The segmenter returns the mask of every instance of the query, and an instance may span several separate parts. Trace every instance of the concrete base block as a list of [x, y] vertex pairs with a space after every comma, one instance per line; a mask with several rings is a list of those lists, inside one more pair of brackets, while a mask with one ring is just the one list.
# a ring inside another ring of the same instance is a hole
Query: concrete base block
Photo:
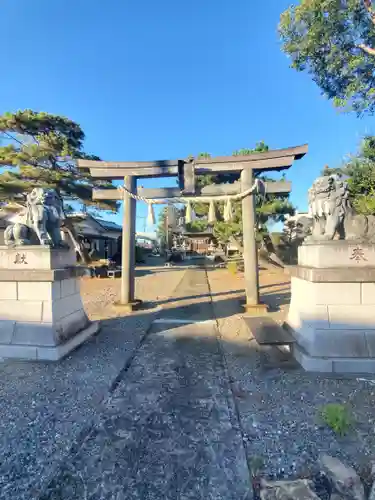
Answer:
[[90, 323], [84, 310], [81, 297], [78, 277], [83, 273], [75, 267], [75, 253], [69, 250], [51, 248], [40, 246], [0, 247], [0, 357], [41, 360], [58, 360], [98, 330], [98, 325]]
[[[374, 356], [375, 330], [355, 330], [351, 329], [347, 330], [331, 329], [323, 329], [303, 326], [305, 327], [297, 329], [292, 329], [292, 334], [298, 345], [304, 349], [308, 354], [314, 357], [358, 358], [370, 358]], [[287, 324], [289, 328], [292, 326]]]
[[298, 265], [323, 269], [326, 268], [346, 268], [375, 267], [375, 244], [343, 240], [332, 240], [334, 241], [306, 242], [298, 248]]
[[329, 241], [331, 242], [308, 243], [299, 247], [299, 265], [294, 267], [292, 275], [292, 294], [288, 317], [286, 322], [292, 330], [295, 339], [294, 352], [295, 358], [307, 371], [345, 373], [375, 373], [375, 245], [351, 241]]
[[368, 374], [375, 374], [375, 359], [355, 359], [352, 358], [348, 359], [341, 359], [333, 360], [333, 372], [338, 373], [345, 373]]
[[332, 360], [323, 358], [315, 358], [307, 354], [305, 350], [296, 344], [292, 348], [292, 353], [295, 358], [302, 367], [305, 370], [309, 372], [316, 372], [329, 373], [333, 372], [333, 364]]
[[35, 361], [57, 361], [64, 357], [99, 331], [99, 323], [96, 322], [91, 323], [84, 329], [79, 332], [65, 343], [53, 346], [48, 346], [36, 345], [34, 346], [17, 344], [7, 345], [0, 345], [0, 358], [17, 359]]
[[375, 359], [357, 358], [336, 358], [332, 357], [328, 358], [318, 357], [314, 357], [308, 354], [304, 349], [297, 345], [294, 345], [292, 349], [293, 355], [303, 369], [309, 372], [330, 373], [345, 374], [343, 373], [362, 374], [375, 374]]
[[243, 306], [245, 310], [249, 315], [253, 316], [257, 316], [264, 315], [268, 312], [268, 308], [267, 304], [262, 303], [256, 304], [250, 304], [245, 303]]
[[52, 324], [28, 323], [16, 323], [13, 336], [9, 343], [14, 345], [47, 346], [56, 346], [58, 343], [58, 336]]
[[76, 264], [76, 259], [75, 252], [70, 249], [55, 249], [44, 246], [36, 245], [25, 245], [27, 246], [12, 247], [0, 246], [0, 268], [9, 270], [13, 269], [17, 270], [21, 269], [28, 270], [45, 270], [58, 269], [73, 266]]
[[53, 347], [37, 347], [37, 359], [40, 360], [57, 361], [64, 357], [83, 343], [91, 337], [99, 332], [100, 326], [99, 322], [92, 322], [85, 328], [72, 337], [66, 342], [57, 346]]

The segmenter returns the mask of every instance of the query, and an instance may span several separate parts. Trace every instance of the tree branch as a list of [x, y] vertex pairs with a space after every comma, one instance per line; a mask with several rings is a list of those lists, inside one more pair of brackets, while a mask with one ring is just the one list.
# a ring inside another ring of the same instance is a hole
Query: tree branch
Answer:
[[370, 18], [373, 24], [375, 25], [375, 13], [372, 7], [372, 1], [370, 0], [363, 0], [364, 5], [366, 9], [370, 16]]
[[375, 56], [375, 49], [368, 46], [364, 44], [359, 44], [358, 47], [359, 48], [365, 52], [370, 55]]

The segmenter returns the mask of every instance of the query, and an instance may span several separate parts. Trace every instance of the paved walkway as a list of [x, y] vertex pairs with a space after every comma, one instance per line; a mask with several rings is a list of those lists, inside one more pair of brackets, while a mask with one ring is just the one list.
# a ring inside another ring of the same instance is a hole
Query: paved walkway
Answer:
[[[157, 306], [130, 316], [105, 320], [100, 334], [59, 363], [26, 363], [10, 361], [0, 361], [0, 500], [86, 500], [169, 499], [248, 500], [252, 498], [248, 465], [258, 458], [264, 461], [264, 474], [293, 476], [313, 470], [317, 457], [322, 451], [333, 454], [355, 466], [364, 457], [368, 464], [375, 446], [373, 409], [375, 405], [374, 381], [354, 378], [329, 379], [285, 366], [280, 353], [262, 349], [250, 338], [241, 317], [240, 301], [243, 297], [243, 279], [221, 270], [205, 270], [185, 269], [144, 274], [139, 281], [152, 298], [150, 283], [160, 291]], [[345, 404], [350, 401], [356, 424], [348, 437], [339, 438], [318, 420], [320, 409], [330, 402]], [[274, 314], [282, 316], [289, 299], [288, 283], [283, 274], [261, 273], [261, 298], [269, 303]], [[111, 314], [105, 309], [103, 316]]]
[[[171, 499], [234, 500], [251, 498], [250, 491], [249, 473], [235, 409], [219, 343], [210, 298], [206, 271], [197, 269], [187, 271], [171, 300], [157, 318], [128, 367], [123, 373], [97, 424], [92, 428], [75, 454], [66, 462], [43, 495], [41, 500], [106, 499], [152, 500]], [[197, 293], [205, 298], [197, 298]]]
[[[334, 379], [307, 373], [284, 364], [280, 351], [260, 348], [249, 336], [242, 320], [240, 302], [243, 298], [243, 278], [223, 270], [180, 269], [144, 271], [137, 277], [138, 289], [145, 298], [158, 298], [151, 308], [126, 317], [115, 317], [109, 306], [110, 299], [117, 294], [116, 284], [92, 282], [85, 284], [91, 303], [91, 312], [110, 319], [103, 321], [101, 333], [59, 363], [26, 363], [2, 360], [0, 366], [0, 500], [35, 500], [210, 499], [251, 499], [248, 464], [261, 457], [264, 475], [295, 477], [300, 474], [313, 473], [318, 455], [323, 452], [333, 454], [349, 464], [369, 463], [375, 444], [374, 432], [375, 381], [354, 377]], [[261, 298], [269, 304], [276, 319], [281, 319], [289, 301], [289, 284], [283, 273], [261, 270]], [[347, 437], [338, 437], [318, 419], [322, 407], [331, 402], [342, 404], [350, 403], [355, 424]], [[111, 294], [102, 310], [98, 311], [97, 303], [110, 290]], [[95, 293], [89, 294], [89, 287], [96, 287]]]

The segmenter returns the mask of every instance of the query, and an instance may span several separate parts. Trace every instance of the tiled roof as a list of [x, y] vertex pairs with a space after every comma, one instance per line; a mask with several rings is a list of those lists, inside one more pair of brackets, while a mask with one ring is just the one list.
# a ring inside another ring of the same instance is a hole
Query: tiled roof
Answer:
[[72, 212], [74, 213], [69, 213], [68, 216], [69, 217], [73, 219], [84, 220], [90, 218], [100, 225], [102, 228], [108, 231], [117, 231], [121, 232], [122, 231], [122, 227], [116, 223], [112, 221], [108, 221], [104, 219], [99, 218], [87, 213], [83, 212]]
[[102, 226], [107, 230], [122, 231], [122, 227], [116, 223], [112, 221], [109, 221], [102, 219], [94, 217], [95, 220]]

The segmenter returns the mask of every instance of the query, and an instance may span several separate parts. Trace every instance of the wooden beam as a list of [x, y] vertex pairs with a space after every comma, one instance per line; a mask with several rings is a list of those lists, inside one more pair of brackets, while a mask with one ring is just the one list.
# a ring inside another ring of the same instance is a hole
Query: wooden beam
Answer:
[[200, 190], [200, 194], [205, 196], [226, 195], [230, 195], [237, 194], [241, 192], [241, 185], [239, 181], [234, 183], [220, 184], [215, 185], [215, 184], [205, 186]]
[[195, 166], [195, 171], [197, 174], [220, 173], [240, 172], [245, 169], [251, 169], [256, 172], [257, 171], [277, 170], [278, 171], [290, 168], [293, 163], [293, 157], [288, 156], [284, 157], [276, 158], [253, 160], [250, 155], [246, 157], [242, 157], [242, 162], [236, 162], [228, 161], [230, 162], [206, 163], [202, 164], [197, 162]]
[[205, 158], [200, 158], [195, 160], [195, 165], [203, 165], [213, 163], [239, 162], [240, 163], [244, 162], [253, 161], [272, 159], [279, 158], [287, 156], [292, 157], [297, 160], [302, 158], [308, 151], [308, 146], [306, 143], [305, 145], [282, 149], [276, 150], [272, 150], [260, 153], [255, 153], [250, 155], [238, 156], [228, 156]]
[[[215, 163], [200, 165], [195, 165], [195, 175], [222, 173], [230, 173], [239, 172], [250, 167], [254, 171], [260, 171], [275, 170], [279, 171], [287, 169], [291, 167], [294, 160], [290, 157], [284, 157], [282, 158], [270, 159], [254, 161], [250, 160], [246, 161], [230, 163]], [[178, 175], [178, 167], [142, 167], [137, 169], [119, 168], [115, 167], [107, 168], [96, 168], [90, 168], [90, 174], [93, 178], [108, 179], [121, 179], [127, 176], [134, 176], [139, 178], [148, 177], [169, 177]]]
[[291, 192], [292, 190], [292, 183], [289, 181], [276, 181], [274, 182], [266, 182], [266, 193], [269, 194], [286, 194]]
[[121, 191], [117, 189], [94, 189], [92, 192], [92, 199], [97, 201], [100, 200], [106, 200], [121, 201], [124, 199]]
[[93, 178], [106, 179], [122, 179], [127, 176], [142, 177], [169, 177], [178, 175], [178, 167], [145, 167], [141, 169], [137, 169], [119, 168], [115, 167], [107, 168], [106, 167], [100, 168], [94, 167], [96, 168], [90, 168], [90, 174]]
[[[182, 196], [179, 187], [163, 188], [145, 188], [137, 187], [137, 195], [146, 198], [160, 199], [169, 198], [174, 198]], [[122, 192], [117, 189], [95, 189], [92, 196], [93, 200], [117, 200], [121, 201], [123, 198]]]
[[[194, 163], [195, 174], [200, 174], [216, 172], [231, 172], [240, 171], [246, 168], [251, 168], [255, 171], [265, 170], [282, 170], [288, 168], [292, 165], [293, 161], [301, 158], [307, 153], [308, 149], [307, 145], [290, 148], [270, 151], [244, 156], [232, 156], [194, 159]], [[86, 160], [77, 160], [77, 166], [81, 169], [89, 169], [93, 178], [120, 179], [125, 176], [148, 177], [160, 177], [177, 176], [179, 172], [178, 165], [185, 160], [167, 160], [148, 162], [110, 162]]]
[[178, 162], [182, 160], [169, 160], [151, 161], [129, 162], [113, 162], [89, 160], [83, 159], [78, 159], [77, 164], [78, 168], [82, 169], [103, 168], [126, 169], [132, 170], [133, 169], [138, 169], [160, 167], [178, 167]]
[[[236, 182], [231, 184], [221, 184], [205, 186], [200, 191], [201, 196], [209, 196], [230, 195], [237, 194], [241, 192], [241, 182]], [[285, 194], [291, 192], [292, 186], [290, 181], [277, 181], [273, 182], [266, 182], [266, 193], [271, 194]]]
[[[209, 196], [231, 195], [241, 193], [241, 186], [240, 181], [232, 184], [222, 184], [206, 186], [201, 189], [197, 189], [196, 195]], [[161, 188], [147, 188], [137, 187], [137, 195], [145, 198], [154, 199], [176, 198], [182, 196], [179, 187]], [[97, 189], [93, 191], [93, 200], [112, 200], [121, 201], [123, 198], [122, 192], [117, 189]], [[287, 181], [266, 182], [266, 192], [270, 194], [281, 194], [291, 192], [291, 182]]]
[[183, 196], [181, 192], [179, 187], [159, 188], [145, 188], [139, 187], [137, 192], [139, 196], [146, 198], [158, 199], [171, 198], [175, 198]]

